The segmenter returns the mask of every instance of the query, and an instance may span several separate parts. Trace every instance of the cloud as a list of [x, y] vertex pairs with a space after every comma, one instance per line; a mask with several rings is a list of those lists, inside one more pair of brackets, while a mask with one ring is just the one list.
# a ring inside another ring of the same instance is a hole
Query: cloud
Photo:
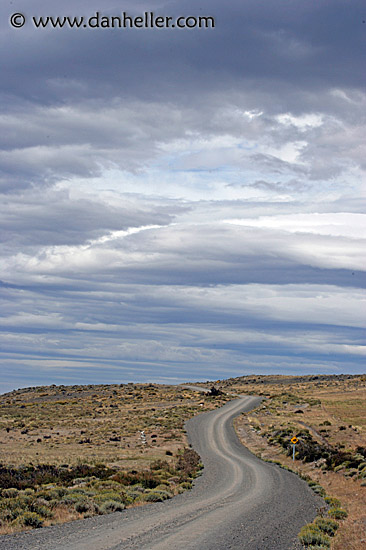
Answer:
[[[134, 15], [147, 10], [169, 16], [203, 14], [215, 16], [216, 29], [165, 30], [97, 29], [34, 29], [29, 22], [32, 15], [90, 15], [103, 10], [96, 0], [64, 3], [19, 0], [17, 6], [0, 5], [2, 26], [0, 69], [5, 76], [0, 93], [0, 197], [2, 328], [4, 384], [68, 380], [107, 379], [178, 380], [246, 372], [355, 371], [362, 369], [361, 313], [364, 264], [365, 149], [363, 143], [366, 96], [361, 68], [364, 57], [363, 2], [322, 2], [235, 0], [226, 5], [216, 1], [191, 2], [126, 2], [122, 9]], [[25, 13], [28, 23], [21, 29], [12, 29], [7, 19], [14, 9]], [[118, 15], [115, 2], [104, 2], [103, 14]]]
[[4, 239], [4, 245], [8, 250], [11, 245], [11, 255], [17, 251], [24, 252], [30, 247], [29, 254], [33, 255], [38, 249], [44, 256], [46, 248], [36, 248], [50, 246], [52, 251], [56, 246], [71, 245], [84, 245], [91, 242], [98, 243], [100, 238], [117, 231], [123, 232], [131, 228], [145, 227], [151, 225], [164, 225], [172, 222], [176, 214], [188, 210], [185, 206], [172, 205], [169, 212], [165, 206], [161, 207], [157, 201], [146, 204], [131, 196], [123, 196], [120, 201], [111, 202], [109, 198], [96, 197], [90, 194], [79, 197], [69, 189], [52, 187], [44, 190], [34, 188], [20, 195], [16, 194], [7, 195], [6, 200], [0, 205], [1, 219], [0, 226]]

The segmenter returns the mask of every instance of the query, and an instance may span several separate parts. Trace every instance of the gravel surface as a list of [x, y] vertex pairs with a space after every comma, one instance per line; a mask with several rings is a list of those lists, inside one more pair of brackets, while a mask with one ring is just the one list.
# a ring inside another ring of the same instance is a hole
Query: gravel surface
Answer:
[[162, 503], [152, 504], [111, 514], [19, 534], [0, 537], [0, 550], [198, 550], [292, 550], [302, 548], [297, 541], [297, 535], [302, 525], [313, 520], [321, 500], [296, 475], [264, 462], [255, 457], [239, 442], [232, 425], [233, 418], [243, 411], [247, 411], [258, 405], [260, 397], [244, 397], [230, 402], [220, 409], [199, 415], [188, 421], [186, 425], [190, 442], [201, 456], [205, 467], [203, 475], [197, 479], [192, 490]]

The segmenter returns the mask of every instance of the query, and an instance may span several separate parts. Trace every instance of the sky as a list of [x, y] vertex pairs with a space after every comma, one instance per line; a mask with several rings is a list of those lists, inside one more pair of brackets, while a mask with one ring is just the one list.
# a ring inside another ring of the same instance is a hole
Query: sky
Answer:
[[[248, 374], [365, 373], [365, 263], [366, 216], [365, 212], [366, 10], [363, 0], [202, 0], [133, 1], [97, 0], [4, 0], [0, 7], [0, 235], [0, 392], [36, 385], [214, 380]], [[215, 23], [208, 28], [70, 28], [35, 27], [39, 17], [105, 17], [120, 16], [123, 11], [133, 18], [150, 11], [161, 17], [212, 17]], [[9, 23], [13, 14], [23, 14], [23, 27]]]

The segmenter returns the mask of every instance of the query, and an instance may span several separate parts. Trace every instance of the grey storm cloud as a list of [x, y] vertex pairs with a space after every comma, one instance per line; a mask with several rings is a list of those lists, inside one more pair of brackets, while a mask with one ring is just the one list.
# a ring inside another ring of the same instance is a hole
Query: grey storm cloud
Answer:
[[[193, 168], [215, 169], [226, 163], [240, 168], [259, 169], [264, 173], [301, 177], [310, 180], [325, 180], [333, 178], [353, 166], [364, 167], [365, 147], [361, 145], [362, 127], [360, 120], [352, 123], [342, 119], [342, 113], [338, 110], [337, 117], [324, 114], [318, 127], [306, 126], [300, 128], [290, 121], [285, 124], [276, 116], [264, 115], [253, 121], [245, 110], [246, 98], [230, 105], [230, 98], [222, 98], [222, 103], [218, 97], [211, 99], [206, 106], [184, 107], [179, 105], [150, 102], [130, 102], [118, 100], [104, 105], [101, 101], [63, 106], [45, 106], [4, 114], [1, 121], [3, 131], [0, 143], [2, 148], [0, 152], [1, 173], [0, 181], [3, 191], [8, 191], [17, 187], [24, 188], [32, 184], [51, 183], [63, 178], [100, 176], [103, 170], [116, 167], [131, 172], [144, 170], [148, 163], [169, 152], [164, 145], [182, 140], [197, 142], [195, 151], [180, 157], [175, 166], [182, 171]], [[235, 144], [231, 147], [215, 145], [205, 151], [201, 150], [202, 141], [212, 140], [221, 136], [246, 142], [244, 146]], [[276, 149], [289, 143], [295, 143], [298, 148], [298, 161], [279, 157]], [[260, 151], [253, 145], [260, 139], [267, 150]], [[361, 112], [364, 105], [356, 102], [354, 110]]]
[[[309, 143], [300, 151], [302, 163], [290, 165], [272, 154], [250, 150], [227, 161], [281, 174], [287, 171], [314, 180], [335, 178], [353, 163], [364, 163], [364, 150], [354, 147], [361, 131], [359, 121], [364, 112], [364, 76], [360, 69], [365, 52], [362, 3], [341, 0], [311, 4], [299, 1], [261, 2], [249, 1], [224, 4], [217, 2], [186, 2], [149, 3], [149, 10], [172, 16], [201, 14], [212, 15], [216, 21], [216, 29], [35, 29], [28, 23], [23, 29], [14, 29], [7, 23], [13, 6], [2, 4], [1, 11], [3, 51], [0, 60], [2, 74], [6, 74], [1, 90], [0, 189], [5, 191], [74, 177], [99, 177], [105, 169], [116, 167], [129, 171], [143, 170], [147, 163], [159, 157], [161, 144], [195, 134], [205, 139], [214, 135], [240, 136], [249, 142], [264, 134], [269, 142], [278, 144], [306, 138]], [[44, 15], [90, 16], [99, 11], [108, 15], [116, 14], [116, 3], [103, 2], [103, 9], [95, 2], [64, 2], [61, 6], [55, 2], [20, 1], [16, 7], [28, 17]], [[322, 127], [304, 130], [290, 124], [285, 125], [276, 120], [276, 115], [288, 111], [300, 116], [309, 111], [325, 115]], [[138, 14], [147, 9], [145, 3], [124, 3], [124, 11]], [[262, 116], [254, 121], [239, 113], [263, 110]], [[180, 165], [189, 168], [189, 158], [183, 158]], [[347, 90], [340, 96], [336, 94], [337, 89]], [[202, 159], [204, 168], [213, 168]]]
[[18, 196], [7, 196], [7, 201], [0, 204], [0, 230], [3, 236], [3, 241], [8, 249], [13, 253], [26, 247], [53, 245], [76, 245], [95, 240], [104, 235], [114, 231], [120, 231], [150, 225], [165, 225], [171, 223], [174, 219], [176, 214], [186, 211], [187, 207], [177, 205], [169, 209], [157, 203], [148, 205], [142, 204], [131, 197], [125, 199], [119, 204], [111, 204], [90, 198], [72, 198], [66, 190], [49, 189], [42, 193], [38, 191], [28, 192]]
[[[33, 96], [35, 100], [45, 101], [66, 96], [62, 81], [66, 79], [80, 84], [79, 93], [86, 97], [102, 91], [104, 95], [124, 94], [171, 97], [172, 92], [179, 96], [193, 89], [209, 90], [214, 79], [216, 90], [224, 78], [234, 81], [261, 78], [261, 87], [272, 86], [274, 81], [314, 89], [332, 86], [359, 87], [363, 85], [363, 77], [359, 69], [365, 53], [363, 18], [363, 2], [356, 0], [351, 3], [344, 0], [328, 1], [315, 4], [289, 0], [279, 3], [272, 0], [263, 2], [251, 0], [244, 3], [236, 1], [225, 4], [218, 2], [183, 2], [149, 3], [149, 10], [169, 15], [193, 15], [202, 13], [216, 17], [216, 30], [193, 30], [129, 31], [114, 29], [105, 40], [105, 30], [101, 29], [75, 31], [75, 29], [51, 31], [38, 29], [8, 29], [2, 40], [14, 43], [13, 54], [4, 56], [3, 67], [9, 74], [7, 92], [24, 98], [24, 79], [27, 78], [27, 97]], [[102, 11], [96, 2], [63, 3], [62, 8], [54, 2], [43, 3], [37, 2], [19, 2], [16, 9], [24, 9], [27, 15], [92, 15], [96, 9]], [[125, 5], [125, 10], [139, 13], [146, 10], [146, 3], [136, 3], [132, 6]], [[104, 2], [103, 13], [116, 13], [116, 2]], [[2, 5], [2, 17], [5, 22], [10, 14], [8, 5]], [[61, 82], [61, 87], [51, 87], [57, 80]], [[143, 78], [146, 86], [140, 86]], [[167, 81], [172, 85], [167, 90]]]

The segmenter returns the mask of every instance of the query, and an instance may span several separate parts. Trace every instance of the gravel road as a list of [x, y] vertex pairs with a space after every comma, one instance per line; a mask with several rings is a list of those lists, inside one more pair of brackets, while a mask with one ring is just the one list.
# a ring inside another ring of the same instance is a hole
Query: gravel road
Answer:
[[99, 516], [66, 524], [20, 534], [0, 537], [0, 550], [215, 550], [292, 550], [301, 548], [297, 541], [297, 534], [303, 524], [313, 520], [321, 500], [295, 475], [270, 464], [262, 462], [241, 445], [232, 426], [233, 418], [243, 411], [247, 411], [258, 405], [260, 397], [243, 397], [230, 402], [220, 409], [194, 417], [186, 424], [190, 442], [201, 456], [205, 466], [203, 474], [196, 481], [193, 489], [168, 501], [131, 509], [104, 516]]

